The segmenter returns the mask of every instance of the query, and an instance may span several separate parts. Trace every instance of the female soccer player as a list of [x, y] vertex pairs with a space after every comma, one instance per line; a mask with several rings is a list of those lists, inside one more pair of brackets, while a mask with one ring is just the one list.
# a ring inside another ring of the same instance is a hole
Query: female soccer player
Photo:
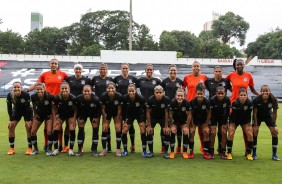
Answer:
[[[59, 94], [60, 92], [60, 84], [69, 76], [64, 72], [59, 70], [59, 61], [55, 58], [50, 61], [50, 71], [45, 72], [40, 75], [37, 81], [38, 82], [44, 83], [46, 87], [46, 91], [55, 96]], [[44, 127], [44, 133], [45, 143], [44, 150], [47, 151], [48, 144], [48, 140], [47, 129], [48, 128]], [[60, 143], [59, 149], [62, 150], [62, 129], [59, 133], [59, 145]], [[28, 91], [31, 91], [35, 89], [35, 84], [28, 88]]]
[[[129, 64], [125, 63], [124, 63], [122, 64], [121, 65], [121, 70], [122, 74], [115, 77], [114, 80], [115, 85], [116, 83], [117, 88], [117, 92], [118, 92], [124, 96], [128, 93], [128, 85], [131, 84], [136, 84], [137, 80], [138, 79], [130, 75], [129, 74]], [[135, 151], [135, 131], [134, 126], [130, 126], [129, 128], [129, 132], [131, 143], [130, 149], [132, 153], [133, 152]]]
[[[78, 95], [82, 94], [84, 84], [85, 85], [91, 85], [91, 80], [87, 77], [82, 75], [83, 67], [81, 64], [75, 64], [74, 67], [74, 71], [75, 75], [69, 77], [65, 80], [70, 86], [70, 93], [75, 96], [77, 97]], [[64, 133], [64, 146], [61, 152], [63, 153], [68, 152], [69, 146], [68, 147], [69, 137], [69, 129], [67, 123], [66, 126]]]
[[66, 82], [62, 82], [60, 86], [60, 94], [55, 97], [53, 106], [52, 107], [52, 113], [54, 121], [53, 122], [53, 141], [55, 150], [52, 153], [52, 155], [56, 155], [59, 153], [58, 146], [58, 133], [60, 130], [62, 126], [63, 122], [65, 122], [68, 124], [70, 132], [70, 148], [68, 151], [69, 156], [74, 156], [73, 148], [75, 141], [75, 134], [76, 120], [77, 112], [75, 104], [75, 96], [71, 94], [70, 93], [70, 88], [68, 83]]
[[[238, 98], [239, 94], [239, 92], [242, 87], [246, 89], [247, 92], [248, 88], [249, 87], [252, 93], [256, 95], [260, 95], [259, 94], [255, 89], [254, 86], [254, 82], [251, 73], [247, 72], [244, 71], [244, 61], [241, 59], [235, 59], [233, 62], [233, 67], [235, 71], [235, 72], [230, 73], [226, 78], [227, 79], [231, 82], [232, 86], [232, 94], [230, 98], [231, 102], [231, 104]], [[247, 142], [247, 138], [246, 134], [243, 133], [245, 145], [245, 149], [247, 150], [247, 146], [248, 148]], [[247, 151], [246, 152], [245, 150], [245, 156], [247, 153]]]
[[15, 129], [18, 123], [21, 119], [23, 116], [24, 118], [27, 135], [28, 147], [26, 153], [28, 155], [32, 153], [32, 147], [30, 131], [31, 131], [32, 120], [33, 112], [32, 114], [32, 109], [30, 106], [30, 97], [29, 93], [22, 91], [22, 84], [19, 82], [14, 82], [13, 84], [13, 88], [12, 92], [8, 93], [7, 98], [7, 109], [9, 116], [9, 125], [8, 123], [10, 149], [9, 150], [7, 154], [11, 155], [15, 154], [14, 144], [15, 138]]
[[232, 149], [234, 136], [236, 129], [239, 125], [242, 127], [244, 133], [246, 134], [248, 143], [247, 155], [247, 159], [249, 160], [253, 160], [253, 158], [251, 154], [253, 146], [253, 132], [251, 124], [250, 125], [251, 119], [251, 115], [253, 107], [252, 101], [248, 99], [247, 92], [246, 88], [241, 88], [239, 92], [239, 96], [232, 104], [232, 111], [230, 117], [229, 128], [228, 133], [227, 148], [228, 152], [227, 157], [228, 160], [232, 160]]
[[84, 142], [84, 129], [88, 116], [92, 125], [93, 132], [92, 139], [92, 152], [93, 156], [98, 156], [97, 148], [98, 146], [98, 120], [101, 114], [100, 101], [98, 97], [92, 93], [92, 87], [89, 85], [84, 85], [83, 90], [83, 94], [80, 95], [76, 98], [77, 114], [78, 127], [79, 127], [77, 142], [78, 142], [78, 151], [76, 155], [77, 156], [81, 156], [82, 154], [82, 150]]
[[254, 99], [253, 102], [254, 107], [253, 110], [253, 132], [254, 136], [253, 155], [253, 159], [256, 160], [257, 158], [256, 152], [257, 144], [257, 138], [259, 130], [260, 124], [264, 121], [268, 127], [271, 133], [272, 137], [272, 159], [276, 161], [280, 160], [278, 156], [277, 157], [278, 137], [278, 128], [276, 124], [277, 116], [277, 109], [279, 108], [277, 99], [272, 94], [268, 85], [263, 85], [260, 90], [261, 94]]
[[171, 129], [171, 138], [170, 142], [171, 150], [170, 158], [173, 159], [175, 155], [174, 154], [175, 135], [176, 135], [178, 129], [180, 129], [183, 134], [183, 158], [187, 159], [188, 157], [187, 150], [188, 146], [188, 142], [189, 126], [191, 122], [191, 109], [190, 104], [185, 98], [185, 92], [183, 89], [179, 88], [176, 92], [175, 98], [171, 101], [171, 108], [170, 106], [171, 112], [170, 114], [171, 118], [171, 124], [172, 122]]
[[[106, 64], [102, 63], [99, 67], [99, 74], [98, 76], [94, 76], [91, 81], [92, 84], [94, 89], [95, 94], [101, 101], [101, 98], [102, 94], [106, 92], [107, 85], [109, 82], [113, 82], [113, 80], [112, 78], [107, 76], [108, 72], [108, 67]], [[110, 128], [109, 126], [107, 133], [107, 152], [111, 152], [111, 133]], [[100, 115], [98, 122], [98, 128], [99, 130], [100, 121], [101, 117]], [[93, 151], [92, 147], [91, 150]]]
[[145, 100], [143, 96], [138, 94], [137, 93], [136, 86], [133, 84], [129, 84], [128, 89], [128, 94], [124, 96], [123, 109], [123, 113], [122, 111], [123, 116], [122, 135], [122, 141], [124, 149], [124, 151], [121, 156], [125, 156], [128, 155], [127, 146], [127, 133], [128, 131], [133, 125], [134, 120], [137, 120], [140, 130], [142, 145], [142, 149], [143, 149], [142, 153], [142, 157], [146, 158], [146, 130], [145, 125], [146, 119], [145, 110], [146, 112]]
[[164, 90], [162, 86], [159, 85], [154, 88], [154, 95], [149, 98], [147, 102], [147, 108], [146, 115], [148, 127], [147, 128], [147, 133], [148, 133], [147, 137], [147, 141], [149, 149], [149, 153], [148, 151], [147, 156], [149, 158], [154, 156], [153, 151], [153, 143], [154, 127], [155, 127], [157, 123], [159, 123], [161, 128], [164, 133], [164, 142], [165, 146], [164, 157], [166, 158], [170, 158], [169, 154], [168, 153], [168, 149], [170, 138], [169, 136], [170, 130], [168, 123], [169, 119], [169, 115], [170, 101], [168, 97], [164, 95]]
[[[161, 82], [161, 86], [164, 88], [165, 94], [165, 95], [169, 97], [170, 101], [171, 100], [175, 98], [176, 91], [180, 88], [182, 88], [183, 81], [177, 77], [177, 69], [176, 65], [170, 65], [168, 69], [169, 75], [170, 76], [166, 78]], [[176, 154], [180, 154], [181, 152], [181, 145], [182, 133], [181, 128], [178, 128], [177, 131], [177, 139], [178, 145], [176, 148]]]
[[214, 146], [217, 126], [221, 128], [217, 131], [220, 132], [221, 139], [220, 140], [220, 146], [221, 150], [219, 150], [222, 159], [226, 159], [226, 150], [227, 130], [227, 125], [230, 109], [230, 100], [226, 95], [226, 91], [224, 87], [219, 85], [216, 89], [216, 95], [211, 98], [210, 101], [211, 114], [210, 129], [210, 150], [211, 158], [214, 158]]
[[189, 158], [194, 158], [194, 138], [197, 125], [199, 130], [200, 128], [203, 133], [204, 148], [204, 152], [203, 157], [206, 159], [211, 159], [210, 155], [209, 154], [209, 124], [211, 116], [210, 104], [208, 99], [205, 98], [205, 89], [203, 83], [199, 83], [196, 87], [196, 97], [192, 100], [190, 102], [191, 107], [192, 111], [192, 122], [190, 127], [189, 148], [190, 149]]
[[[207, 76], [202, 74], [201, 73], [201, 66], [199, 62], [197, 61], [195, 61], [192, 65], [192, 73], [185, 76], [183, 80], [183, 89], [186, 90], [186, 95], [187, 93], [186, 99], [189, 101], [196, 97], [196, 86], [198, 83], [202, 83], [204, 84], [207, 79]], [[203, 152], [203, 134], [201, 131], [201, 129], [198, 129], [198, 135], [199, 133], [201, 143], [201, 147], [200, 148], [202, 154]]]
[[122, 106], [123, 98], [121, 94], [117, 92], [116, 91], [116, 87], [115, 83], [111, 82], [110, 81], [107, 85], [107, 92], [103, 93], [100, 100], [102, 105], [101, 110], [103, 119], [102, 134], [102, 143], [103, 151], [98, 155], [100, 156], [104, 156], [107, 154], [106, 145], [107, 137], [108, 133], [108, 129], [110, 125], [111, 120], [113, 119], [114, 121], [116, 133], [116, 143], [117, 145], [116, 156], [119, 157], [121, 156], [120, 145], [121, 147], [121, 130]]
[[32, 142], [34, 148], [31, 154], [37, 154], [39, 153], [38, 149], [37, 140], [37, 135], [36, 137], [37, 132], [43, 121], [45, 122], [45, 126], [47, 129], [48, 141], [48, 145], [47, 152], [51, 153], [52, 147], [52, 143], [53, 139], [52, 134], [52, 125], [53, 127], [52, 118], [52, 104], [54, 100], [54, 96], [47, 92], [46, 91], [44, 83], [37, 82], [35, 85], [36, 90], [35, 94], [31, 95], [31, 99], [33, 106], [34, 116], [32, 124], [31, 134], [31, 138]]

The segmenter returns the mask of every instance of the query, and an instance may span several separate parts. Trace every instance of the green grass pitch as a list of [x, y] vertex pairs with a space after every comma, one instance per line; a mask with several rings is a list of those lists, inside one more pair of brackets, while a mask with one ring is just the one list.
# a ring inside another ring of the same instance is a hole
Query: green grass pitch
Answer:
[[[88, 121], [86, 125], [86, 136], [84, 148], [85, 152], [83, 156], [79, 157], [70, 157], [66, 154], [60, 154], [57, 156], [47, 156], [42, 152], [43, 142], [43, 126], [41, 126], [38, 132], [38, 144], [41, 151], [39, 155], [29, 156], [25, 155], [27, 144], [26, 135], [23, 120], [18, 124], [16, 131], [16, 137], [15, 144], [16, 154], [11, 156], [6, 155], [9, 148], [7, 123], [8, 125], [8, 118], [5, 99], [3, 97], [0, 101], [0, 121], [0, 183], [100, 183], [201, 183], [282, 183], [281, 170], [282, 172], [282, 161], [271, 161], [272, 150], [270, 133], [267, 127], [263, 123], [260, 129], [257, 152], [259, 160], [253, 161], [248, 161], [244, 156], [244, 145], [242, 137], [242, 131], [240, 127], [237, 129], [234, 141], [233, 152], [233, 160], [229, 161], [220, 159], [216, 154], [215, 160], [207, 160], [203, 159], [199, 152], [199, 140], [197, 136], [195, 139], [195, 158], [184, 160], [181, 155], [176, 155], [176, 159], [164, 159], [159, 153], [161, 147], [160, 145], [159, 126], [155, 130], [154, 145], [155, 157], [149, 159], [141, 158], [141, 145], [139, 129], [135, 123], [136, 135], [136, 153], [130, 154], [126, 157], [116, 158], [114, 152], [109, 154], [102, 158], [92, 156], [90, 152], [92, 130]], [[280, 106], [277, 123], [280, 130], [282, 130], [282, 111]], [[115, 148], [115, 139], [114, 128], [112, 124], [112, 147]], [[101, 151], [101, 137], [99, 137], [99, 145], [98, 150]], [[282, 156], [282, 151], [278, 146], [278, 155]], [[74, 149], [77, 150], [77, 141]]]

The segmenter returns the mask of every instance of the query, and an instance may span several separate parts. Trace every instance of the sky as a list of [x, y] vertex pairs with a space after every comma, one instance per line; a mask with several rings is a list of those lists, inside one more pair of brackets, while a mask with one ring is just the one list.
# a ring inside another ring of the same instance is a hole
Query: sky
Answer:
[[[241, 16], [251, 25], [246, 36], [246, 40], [245, 49], [248, 42], [254, 42], [258, 36], [274, 30], [278, 27], [282, 29], [282, 15], [281, 10], [282, 4], [282, 0], [193, 0], [132, 0], [133, 6], [133, 20], [139, 24], [144, 24], [148, 26], [155, 40], [158, 41], [160, 35], [164, 30], [169, 31], [176, 30], [185, 31], [189, 31], [197, 36], [203, 29], [203, 25], [207, 22], [212, 20], [212, 11], [223, 15], [229, 11]], [[79, 21], [82, 15], [90, 11], [94, 12], [100, 10], [124, 10], [129, 11], [129, 6], [130, 0], [47, 0], [2, 0], [0, 4], [0, 18], [3, 22], [0, 26], [1, 31], [11, 30], [19, 33], [23, 36], [27, 34], [30, 30], [30, 20], [31, 12], [38, 12], [43, 14], [43, 27], [56, 27], [61, 28], [72, 24]]]

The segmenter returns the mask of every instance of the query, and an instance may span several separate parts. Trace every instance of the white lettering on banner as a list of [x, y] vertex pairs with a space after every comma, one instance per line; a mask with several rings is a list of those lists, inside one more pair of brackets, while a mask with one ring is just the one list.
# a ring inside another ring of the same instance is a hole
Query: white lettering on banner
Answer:
[[274, 60], [258, 60], [258, 63], [270, 64], [274, 64]]
[[233, 63], [233, 60], [231, 59], [218, 59], [218, 63]]
[[13, 77], [18, 77], [20, 74], [20, 77], [26, 77], [28, 75], [34, 75], [35, 73], [34, 74], [35, 69], [28, 69], [30, 70], [26, 69], [22, 69], [20, 70], [11, 72], [13, 75]]
[[[1, 87], [1, 89], [8, 90], [10, 88], [12, 88], [14, 82], [21, 82], [22, 84], [21, 78], [16, 78], [14, 79], [5, 85]], [[23, 84], [23, 88], [27, 88], [30, 86], [24, 85]], [[34, 83], [33, 81], [32, 85]], [[35, 81], [37, 80], [36, 78]]]

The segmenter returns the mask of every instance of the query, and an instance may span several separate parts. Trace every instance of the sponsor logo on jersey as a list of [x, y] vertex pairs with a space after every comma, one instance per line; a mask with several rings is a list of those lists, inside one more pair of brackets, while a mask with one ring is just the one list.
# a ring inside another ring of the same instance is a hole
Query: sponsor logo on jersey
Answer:
[[179, 89], [180, 85], [177, 81], [176, 86], [177, 87], [178, 87]]
[[73, 104], [73, 102], [72, 101], [68, 101], [68, 106], [72, 106]]
[[133, 83], [131, 78], [130, 80], [129, 78], [129, 82], [130, 84]]
[[154, 79], [152, 82], [153, 85], [156, 85], [156, 81]]
[[95, 107], [95, 105], [96, 104], [92, 103], [90, 105], [91, 109], [93, 107]]
[[182, 111], [186, 111], [186, 107], [182, 107]]
[[269, 103], [268, 106], [270, 108], [272, 108], [273, 107], [271, 103]]
[[221, 83], [224, 88], [226, 86], [225, 82], [223, 82]]
[[249, 81], [248, 80], [246, 77], [242, 80], [245, 82]]
[[62, 76], [59, 75], [58, 78], [60, 81], [62, 78]]
[[139, 107], [140, 105], [140, 103], [138, 102], [136, 102], [136, 107]]
[[22, 98], [21, 100], [20, 98], [21, 103], [25, 103], [26, 101], [26, 100]]

